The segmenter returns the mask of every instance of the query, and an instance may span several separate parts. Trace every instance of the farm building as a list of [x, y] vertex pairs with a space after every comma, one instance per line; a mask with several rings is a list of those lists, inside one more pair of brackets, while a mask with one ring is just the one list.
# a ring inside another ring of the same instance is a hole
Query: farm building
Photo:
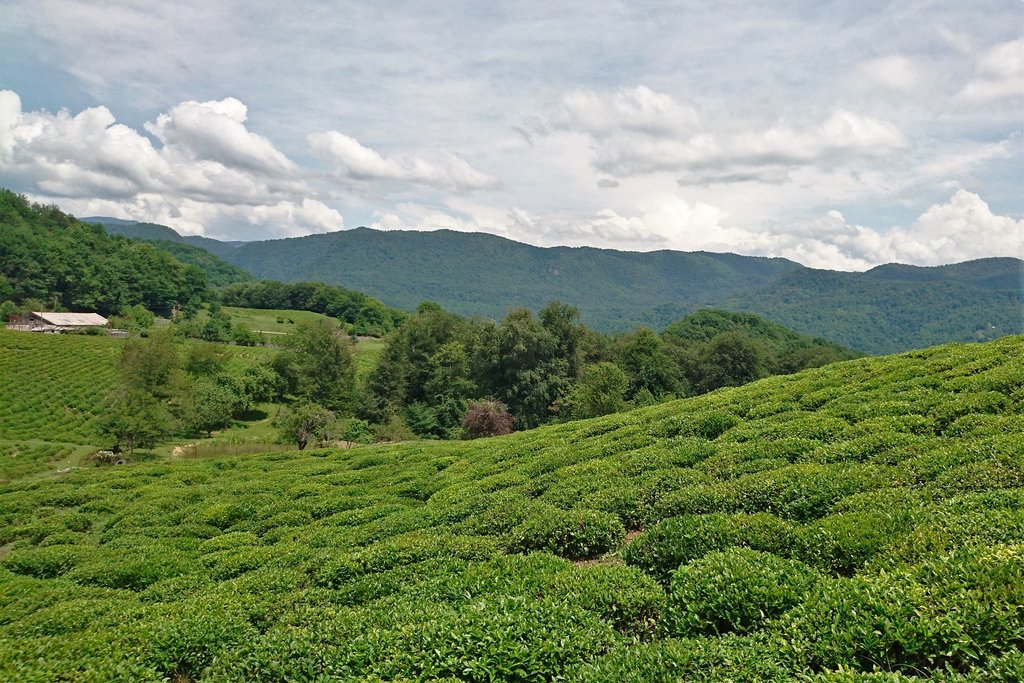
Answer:
[[104, 316], [94, 313], [38, 312], [34, 311], [17, 318], [8, 323], [7, 328], [12, 330], [57, 333], [79, 330], [91, 327], [107, 327], [109, 322]]

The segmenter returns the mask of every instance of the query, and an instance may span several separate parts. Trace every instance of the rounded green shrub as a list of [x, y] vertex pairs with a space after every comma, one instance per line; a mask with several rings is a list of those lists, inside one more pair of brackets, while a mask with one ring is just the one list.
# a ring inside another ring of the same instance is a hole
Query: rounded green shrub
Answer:
[[728, 635], [717, 638], [669, 639], [635, 645], [617, 647], [604, 656], [580, 668], [569, 680], [573, 683], [677, 683], [683, 681], [701, 683], [716, 683], [729, 680], [734, 683], [765, 683], [791, 681], [795, 676], [780, 663], [775, 645], [755, 638]]
[[807, 599], [780, 619], [778, 631], [785, 643], [784, 649], [795, 657], [795, 666], [814, 670], [848, 668], [867, 672], [881, 670], [919, 675], [948, 670], [964, 671], [983, 666], [988, 658], [1018, 651], [1024, 640], [1024, 622], [1021, 618], [1021, 607], [1024, 603], [1024, 545], [979, 546], [963, 548], [947, 555], [934, 557], [917, 566], [900, 568], [891, 572], [824, 581]]
[[508, 552], [522, 553], [534, 551], [546, 551], [571, 559], [582, 559], [595, 558], [619, 546], [625, 537], [625, 530], [621, 521], [613, 514], [592, 510], [563, 510], [551, 507], [545, 507], [508, 532], [503, 541]]
[[725, 551], [712, 553], [681, 567], [673, 576], [662, 623], [662, 631], [674, 636], [719, 635], [732, 632], [744, 633], [760, 629], [765, 623], [800, 603], [820, 578], [816, 571], [801, 562], [746, 548], [733, 548]]
[[665, 599], [665, 594], [659, 585], [649, 577], [633, 567], [600, 564], [575, 570], [562, 572], [554, 582], [550, 594], [563, 596], [565, 600], [596, 613], [626, 636], [649, 637], [654, 633]]
[[704, 556], [708, 553], [737, 545], [767, 552], [786, 553], [791, 549], [796, 538], [793, 524], [767, 513], [727, 515], [719, 514], [685, 515], [662, 521], [637, 538], [623, 550], [623, 556], [626, 562], [645, 571], [666, 586], [672, 573], [682, 565]]

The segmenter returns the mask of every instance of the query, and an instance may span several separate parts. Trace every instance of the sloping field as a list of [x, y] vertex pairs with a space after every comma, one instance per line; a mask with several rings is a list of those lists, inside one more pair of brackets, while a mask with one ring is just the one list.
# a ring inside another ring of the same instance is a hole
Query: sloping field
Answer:
[[978, 345], [951, 345], [893, 357], [862, 359], [629, 413], [468, 443], [423, 443], [82, 470], [58, 478], [0, 485], [0, 680], [347, 681], [470, 681], [887, 680], [1021, 680], [1024, 676], [1024, 336]]
[[[82, 457], [110, 444], [101, 434], [101, 420], [104, 402], [115, 381], [117, 360], [124, 344], [124, 339], [76, 335], [54, 335], [0, 330], [0, 482], [13, 480], [31, 473], [51, 469], [59, 469], [80, 464]], [[239, 369], [268, 358], [276, 351], [267, 348], [230, 346], [232, 368]]]

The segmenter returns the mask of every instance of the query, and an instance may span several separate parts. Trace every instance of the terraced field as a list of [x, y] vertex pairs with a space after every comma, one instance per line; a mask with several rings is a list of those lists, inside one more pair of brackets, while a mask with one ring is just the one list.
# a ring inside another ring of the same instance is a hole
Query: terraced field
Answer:
[[99, 409], [114, 380], [116, 363], [123, 340], [106, 337], [47, 335], [0, 330], [0, 417], [0, 440], [34, 439], [79, 444], [95, 444], [99, 433]]
[[985, 681], [1024, 679], [1024, 337], [978, 345], [951, 345], [893, 357], [862, 359], [632, 412], [473, 442], [431, 443], [273, 454], [75, 471], [51, 480], [0, 484], [0, 679], [15, 681], [567, 681], [584, 682], [708, 680]]

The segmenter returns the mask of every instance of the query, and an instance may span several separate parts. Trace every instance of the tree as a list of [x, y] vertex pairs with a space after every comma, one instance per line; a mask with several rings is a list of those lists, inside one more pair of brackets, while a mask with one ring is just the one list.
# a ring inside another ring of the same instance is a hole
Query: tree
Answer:
[[340, 329], [325, 318], [301, 322], [297, 323], [295, 332], [286, 339], [286, 347], [291, 353], [297, 377], [297, 393], [302, 398], [332, 411], [344, 414], [352, 412], [355, 402], [355, 377], [353, 360], [347, 341]]
[[554, 300], [539, 312], [538, 316], [543, 327], [551, 333], [557, 341], [558, 356], [564, 360], [566, 365], [566, 373], [569, 378], [576, 378], [579, 374], [582, 361], [582, 344], [585, 334], [585, 328], [578, 324], [579, 314], [578, 310], [573, 306]]
[[214, 376], [223, 372], [229, 359], [229, 353], [224, 346], [205, 341], [198, 341], [188, 345], [183, 365], [185, 371], [192, 375], [199, 376]]
[[123, 444], [131, 457], [136, 447], [150, 447], [173, 430], [176, 422], [167, 405], [143, 389], [122, 384], [114, 389], [107, 399], [101, 429], [103, 433], [113, 438], [115, 450]]
[[441, 347], [429, 360], [431, 370], [424, 388], [436, 426], [436, 436], [447, 438], [454, 436], [465, 413], [468, 401], [475, 391], [475, 385], [469, 377], [469, 359], [463, 346], [456, 342], [449, 342]]
[[559, 353], [559, 340], [535, 318], [528, 309], [519, 308], [511, 311], [499, 326], [484, 330], [474, 348], [474, 369], [481, 392], [495, 397], [509, 407], [522, 426], [529, 428], [540, 424], [549, 417], [550, 408], [569, 385], [568, 363]]
[[126, 342], [117, 364], [117, 381], [107, 400], [102, 430], [115, 439], [115, 445], [125, 444], [131, 455], [136, 447], [153, 445], [161, 438], [174, 431], [182, 414], [187, 394], [187, 385], [179, 369], [177, 352], [172, 333], [168, 330], [156, 332], [147, 339], [133, 339]]
[[561, 415], [567, 419], [584, 419], [622, 411], [627, 407], [624, 396], [629, 384], [628, 378], [621, 368], [611, 362], [603, 362], [585, 368], [578, 382], [562, 404]]
[[155, 317], [152, 312], [141, 305], [138, 304], [122, 309], [119, 316], [116, 316], [111, 319], [111, 323], [114, 328], [126, 330], [130, 332], [139, 332], [152, 328], [155, 322]]
[[617, 363], [626, 373], [629, 379], [628, 396], [632, 398], [645, 389], [658, 399], [683, 393], [685, 386], [682, 381], [679, 367], [665, 351], [662, 341], [655, 332], [646, 328], [639, 328], [620, 341], [617, 357]]
[[311, 440], [318, 442], [324, 441], [329, 427], [335, 419], [334, 413], [319, 405], [304, 400], [294, 405], [291, 411], [277, 421], [284, 436], [297, 443], [298, 450], [303, 450]]
[[762, 377], [767, 374], [765, 367], [766, 362], [765, 353], [757, 342], [740, 332], [724, 332], [714, 337], [699, 353], [701, 377], [697, 378], [698, 387], [705, 391], [709, 391], [726, 386], [738, 386]]
[[514, 416], [508, 413], [505, 405], [499, 401], [482, 401], [471, 403], [461, 423], [463, 438], [472, 439], [509, 434], [513, 431], [516, 420]]
[[205, 432], [207, 437], [212, 436], [212, 430], [222, 428], [230, 425], [235, 414], [245, 404], [245, 397], [240, 397], [236, 389], [225, 384], [212, 377], [199, 377], [192, 383], [190, 409], [187, 414], [190, 428]]

